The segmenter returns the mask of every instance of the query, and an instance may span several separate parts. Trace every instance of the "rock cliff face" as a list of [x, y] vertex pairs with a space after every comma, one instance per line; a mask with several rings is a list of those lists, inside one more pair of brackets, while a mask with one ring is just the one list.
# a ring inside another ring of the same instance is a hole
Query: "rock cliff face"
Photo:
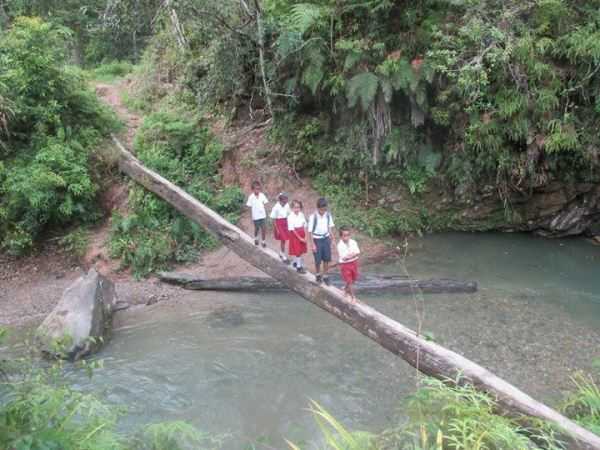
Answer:
[[444, 228], [451, 229], [475, 231], [526, 231], [553, 238], [582, 235], [595, 237], [600, 235], [600, 184], [584, 183], [573, 184], [553, 182], [526, 195], [514, 193], [504, 202], [492, 186], [484, 186], [477, 192], [463, 192], [459, 187], [454, 193], [449, 193], [443, 188], [432, 188], [419, 198], [410, 195], [404, 189], [393, 187], [384, 187], [381, 191], [380, 205], [386, 205], [401, 214], [409, 204], [412, 209], [424, 207], [433, 216], [443, 217]]
[[[495, 217], [497, 221], [497, 229], [509, 231], [529, 231], [547, 237], [561, 237], [581, 235], [594, 236], [600, 234], [600, 185], [588, 184], [578, 184], [568, 185], [557, 183], [553, 183], [543, 188], [533, 192], [527, 196], [513, 195], [508, 202], [507, 207], [495, 196], [480, 198], [465, 207], [462, 215], [466, 221], [473, 224], [484, 223]], [[504, 223], [498, 218], [505, 217]]]
[[112, 316], [117, 299], [114, 286], [112, 282], [92, 269], [84, 276], [75, 281], [63, 294], [62, 299], [37, 330], [36, 339], [39, 348], [45, 355], [53, 357], [61, 357], [74, 360], [79, 359], [99, 349], [110, 336], [112, 329]]

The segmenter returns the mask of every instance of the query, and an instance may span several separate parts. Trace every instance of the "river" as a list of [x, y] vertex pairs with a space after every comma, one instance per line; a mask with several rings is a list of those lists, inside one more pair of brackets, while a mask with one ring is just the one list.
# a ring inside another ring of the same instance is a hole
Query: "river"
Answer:
[[[315, 442], [318, 433], [311, 414], [306, 410], [310, 398], [316, 400], [350, 429], [380, 430], [403, 417], [402, 403], [415, 388], [418, 378], [414, 369], [341, 322], [292, 294], [225, 294], [185, 293], [185, 299], [174, 305], [167, 302], [122, 314], [112, 340], [98, 356], [105, 364], [90, 381], [76, 370], [68, 375], [79, 388], [90, 389], [112, 403], [128, 406], [128, 413], [121, 422], [122, 429], [133, 429], [150, 422], [183, 419], [210, 433], [224, 438], [224, 450], [284, 448], [284, 437], [298, 443]], [[457, 234], [428, 235], [410, 242], [405, 259], [368, 268], [372, 271], [408, 274], [419, 277], [449, 277], [479, 281], [480, 290], [476, 294], [408, 296], [385, 295], [365, 297], [364, 301], [406, 325], [417, 328], [435, 340], [490, 369], [538, 399], [555, 404], [569, 385], [568, 378], [574, 369], [589, 370], [600, 358], [600, 249], [582, 240], [544, 240], [520, 234]]]

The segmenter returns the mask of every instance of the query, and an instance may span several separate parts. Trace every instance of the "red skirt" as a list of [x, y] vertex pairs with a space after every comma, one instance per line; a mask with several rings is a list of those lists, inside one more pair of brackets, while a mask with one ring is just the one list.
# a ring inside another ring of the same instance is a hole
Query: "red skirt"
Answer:
[[290, 234], [291, 234], [288, 230], [288, 225], [287, 218], [277, 218], [274, 222], [273, 233], [274, 231], [274, 236], [275, 240], [282, 241], [286, 241], [290, 239]]
[[340, 269], [341, 275], [346, 284], [351, 284], [356, 282], [358, 278], [359, 274], [358, 269], [358, 259], [353, 261], [344, 263], [340, 263]]
[[307, 252], [307, 246], [306, 242], [302, 242], [296, 235], [296, 234], [304, 239], [306, 236], [304, 228], [296, 228], [293, 232], [289, 231], [289, 254], [292, 256], [301, 256]]

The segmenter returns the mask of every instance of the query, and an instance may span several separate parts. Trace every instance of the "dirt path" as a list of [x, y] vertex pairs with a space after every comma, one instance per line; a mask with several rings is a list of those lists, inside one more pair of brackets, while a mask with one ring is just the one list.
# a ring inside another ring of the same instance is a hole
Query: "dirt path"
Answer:
[[[55, 241], [48, 241], [37, 255], [17, 260], [0, 254], [0, 325], [22, 325], [38, 323], [50, 312], [60, 298], [63, 291], [78, 277], [92, 267], [115, 281], [120, 299], [133, 305], [152, 304], [169, 299], [172, 307], [196, 294], [163, 284], [155, 278], [138, 281], [134, 280], [128, 272], [119, 270], [119, 262], [110, 258], [107, 245], [110, 228], [110, 213], [105, 220], [90, 231], [90, 243], [85, 256], [79, 261], [64, 252]], [[265, 135], [266, 127], [252, 124], [236, 128], [226, 128], [217, 122], [212, 129], [223, 140], [226, 150], [222, 168], [223, 181], [228, 185], [237, 184], [247, 193], [253, 180], [261, 180], [272, 206], [278, 193], [282, 191], [288, 192], [291, 198], [298, 199], [304, 203], [306, 216], [311, 213], [319, 195], [307, 179], [302, 179], [279, 161], [278, 155], [280, 151], [275, 145], [268, 143]], [[224, 247], [203, 256], [197, 263], [181, 266], [174, 269], [206, 277], [233, 277], [243, 275], [261, 275], [261, 272]], [[128, 110], [122, 102], [121, 93], [130, 87], [127, 79], [114, 84], [98, 84], [95, 89], [98, 96], [115, 110], [126, 126], [120, 137], [128, 148], [132, 148], [133, 140], [142, 120], [140, 116]], [[116, 180], [102, 193], [101, 202], [107, 212], [118, 210], [126, 214], [128, 193], [126, 180]], [[394, 251], [380, 242], [360, 235], [361, 249], [366, 259], [375, 260]], [[241, 219], [241, 228], [251, 233], [252, 225], [249, 213], [245, 211]], [[279, 248], [270, 231], [267, 244], [273, 248]], [[313, 269], [312, 258], [306, 257], [309, 269]], [[113, 145], [108, 140], [104, 145]]]

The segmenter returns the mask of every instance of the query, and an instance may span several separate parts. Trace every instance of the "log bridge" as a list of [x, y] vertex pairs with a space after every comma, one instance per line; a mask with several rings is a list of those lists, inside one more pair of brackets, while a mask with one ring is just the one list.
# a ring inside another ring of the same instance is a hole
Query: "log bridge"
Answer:
[[255, 246], [251, 237], [180, 188], [146, 167], [127, 150], [116, 137], [112, 136], [113, 140], [120, 152], [119, 169], [132, 179], [160, 197], [190, 219], [208, 230], [237, 255], [304, 298], [351, 326], [389, 351], [399, 356], [422, 373], [449, 382], [468, 383], [493, 397], [496, 401], [500, 412], [528, 423], [531, 418], [541, 419], [554, 426], [571, 450], [600, 450], [600, 437], [585, 429], [553, 409], [533, 398], [481, 366], [450, 350], [419, 335], [410, 329], [361, 302], [351, 303], [338, 288], [317, 284], [311, 274], [300, 274], [283, 264], [275, 251]]

